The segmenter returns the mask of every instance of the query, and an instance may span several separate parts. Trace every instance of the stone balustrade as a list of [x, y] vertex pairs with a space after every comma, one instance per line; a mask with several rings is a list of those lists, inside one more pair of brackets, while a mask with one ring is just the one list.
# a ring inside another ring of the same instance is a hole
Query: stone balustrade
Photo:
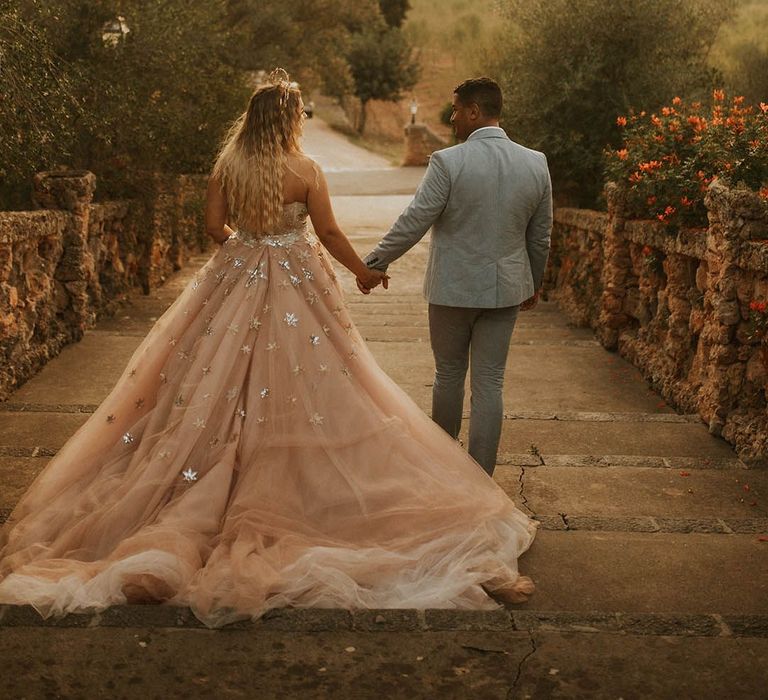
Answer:
[[625, 219], [620, 191], [614, 186], [607, 187], [608, 213], [564, 208], [556, 210], [552, 249], [545, 285], [574, 323], [592, 327], [601, 343], [632, 362], [671, 405], [684, 412], [698, 413], [711, 431], [731, 442], [747, 463], [768, 465], [768, 347], [748, 335], [749, 301], [768, 301], [768, 203], [752, 191], [728, 188], [714, 181], [706, 195], [709, 223], [707, 229], [670, 231], [658, 222]]
[[207, 246], [203, 223], [205, 180], [204, 176], [158, 177], [148, 184], [149, 194], [141, 200], [93, 203], [96, 177], [88, 171], [42, 172], [35, 177], [33, 201], [39, 210], [24, 212], [0, 212], [0, 401], [35, 373], [65, 345], [79, 339], [100, 316], [112, 313], [127, 294], [138, 289], [147, 294], [183, 265], [190, 254]]
[[406, 151], [403, 162], [403, 166], [423, 166], [428, 165], [431, 154], [435, 151], [445, 148], [448, 144], [425, 124], [419, 123], [406, 125], [405, 132]]

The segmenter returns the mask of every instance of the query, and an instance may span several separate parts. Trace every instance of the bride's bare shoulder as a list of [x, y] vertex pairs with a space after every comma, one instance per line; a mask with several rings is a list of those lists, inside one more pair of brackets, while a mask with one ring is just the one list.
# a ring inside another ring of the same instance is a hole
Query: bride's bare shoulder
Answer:
[[288, 163], [290, 170], [302, 180], [308, 188], [317, 188], [323, 176], [322, 170], [319, 164], [309, 156], [303, 153], [291, 153], [288, 159]]

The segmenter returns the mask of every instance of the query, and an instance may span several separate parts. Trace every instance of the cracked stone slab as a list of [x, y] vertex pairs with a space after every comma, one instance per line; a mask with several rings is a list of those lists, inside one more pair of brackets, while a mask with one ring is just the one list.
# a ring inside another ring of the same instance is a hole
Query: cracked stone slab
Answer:
[[423, 611], [412, 609], [393, 609], [389, 610], [363, 610], [355, 611], [352, 616], [352, 627], [356, 630], [373, 632], [399, 630], [410, 631], [423, 629], [424, 625], [423, 618]]
[[762, 696], [768, 681], [768, 672], [763, 661], [768, 651], [768, 640], [757, 638], [699, 637], [691, 636], [635, 636], [624, 633], [578, 634], [558, 632], [537, 631], [533, 633], [537, 651], [527, 659], [510, 698], [651, 698], [655, 700], [727, 698], [731, 700], [752, 700]]
[[510, 429], [503, 429], [500, 442], [500, 451], [520, 453], [537, 449], [547, 463], [547, 455], [577, 454], [606, 456], [611, 455], [663, 456], [668, 458], [681, 457], [718, 459], [727, 458], [734, 459], [735, 455], [730, 445], [719, 438], [710, 435], [703, 424], [683, 423], [631, 423], [574, 421], [540, 421], [520, 420], [510, 424]]
[[[532, 546], [519, 562], [520, 572], [533, 578], [537, 590], [520, 610], [565, 610], [575, 612], [610, 612], [676, 614], [719, 614], [723, 615], [768, 614], [768, 545], [755, 535], [643, 532], [575, 531], [564, 532], [543, 530], [538, 532]], [[568, 573], [566, 582], [563, 571]]]
[[[719, 532], [739, 531], [768, 516], [768, 471], [707, 469], [688, 470], [626, 466], [618, 467], [605, 466], [560, 467], [546, 466], [525, 468], [524, 491], [529, 507], [538, 515], [553, 515], [563, 513], [576, 517], [613, 518], [653, 517], [656, 529], [681, 531], [691, 526], [677, 526], [676, 521], [708, 521], [707, 529]], [[520, 471], [509, 466], [498, 466], [493, 478], [514, 501], [520, 491]], [[726, 525], [732, 519], [737, 527]]]
[[617, 413], [566, 411], [549, 412], [541, 411], [517, 411], [504, 414], [504, 420], [544, 420], [567, 421], [612, 422], [630, 422], [690, 423], [701, 424], [701, 419], [696, 415], [680, 415], [672, 413], [655, 414], [643, 413]]
[[469, 610], [433, 609], [425, 611], [425, 629], [432, 630], [464, 630], [468, 631], [491, 630], [508, 630], [512, 628], [509, 612], [503, 608], [495, 610]]

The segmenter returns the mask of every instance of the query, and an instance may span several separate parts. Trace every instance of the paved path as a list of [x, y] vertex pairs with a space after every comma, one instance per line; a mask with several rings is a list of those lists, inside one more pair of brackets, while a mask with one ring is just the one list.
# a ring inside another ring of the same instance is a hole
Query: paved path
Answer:
[[[259, 623], [216, 632], [201, 629], [186, 611], [154, 606], [117, 607], [97, 616], [74, 616], [48, 628], [26, 608], [0, 609], [0, 696], [16, 697], [475, 698], [560, 697], [757, 698], [768, 681], [768, 472], [747, 469], [724, 442], [711, 436], [695, 417], [677, 415], [659, 399], [630, 365], [602, 349], [587, 330], [572, 328], [551, 302], [521, 316], [511, 344], [505, 393], [507, 412], [496, 479], [515, 501], [542, 522], [541, 532], [520, 567], [537, 582], [537, 591], [528, 604], [490, 613], [286, 610]], [[150, 296], [133, 298], [115, 318], [103, 321], [79, 343], [68, 348], [0, 407], [0, 519], [39, 471], [104, 396], [146, 331], [181, 289], [203, 257]], [[423, 242], [391, 269], [391, 290], [362, 297], [343, 274], [353, 315], [379, 362], [424, 410], [429, 410], [432, 367], [425, 308], [420, 292], [427, 243]], [[337, 215], [361, 253], [367, 251], [407, 202], [423, 171], [387, 168], [313, 120], [307, 146], [327, 167]], [[350, 171], [358, 157], [362, 171]]]

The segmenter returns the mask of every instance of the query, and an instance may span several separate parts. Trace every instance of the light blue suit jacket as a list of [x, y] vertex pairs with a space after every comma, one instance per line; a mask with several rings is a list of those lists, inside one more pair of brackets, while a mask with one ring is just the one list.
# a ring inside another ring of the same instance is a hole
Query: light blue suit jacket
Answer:
[[429, 228], [433, 228], [423, 294], [429, 303], [450, 306], [482, 308], [495, 308], [516, 305], [531, 297], [541, 286], [549, 251], [552, 216], [551, 183], [545, 155], [511, 141], [501, 127], [490, 127], [472, 133], [465, 143], [433, 153], [426, 173], [412, 201], [377, 246], [364, 260], [369, 267], [384, 269], [419, 241]]

